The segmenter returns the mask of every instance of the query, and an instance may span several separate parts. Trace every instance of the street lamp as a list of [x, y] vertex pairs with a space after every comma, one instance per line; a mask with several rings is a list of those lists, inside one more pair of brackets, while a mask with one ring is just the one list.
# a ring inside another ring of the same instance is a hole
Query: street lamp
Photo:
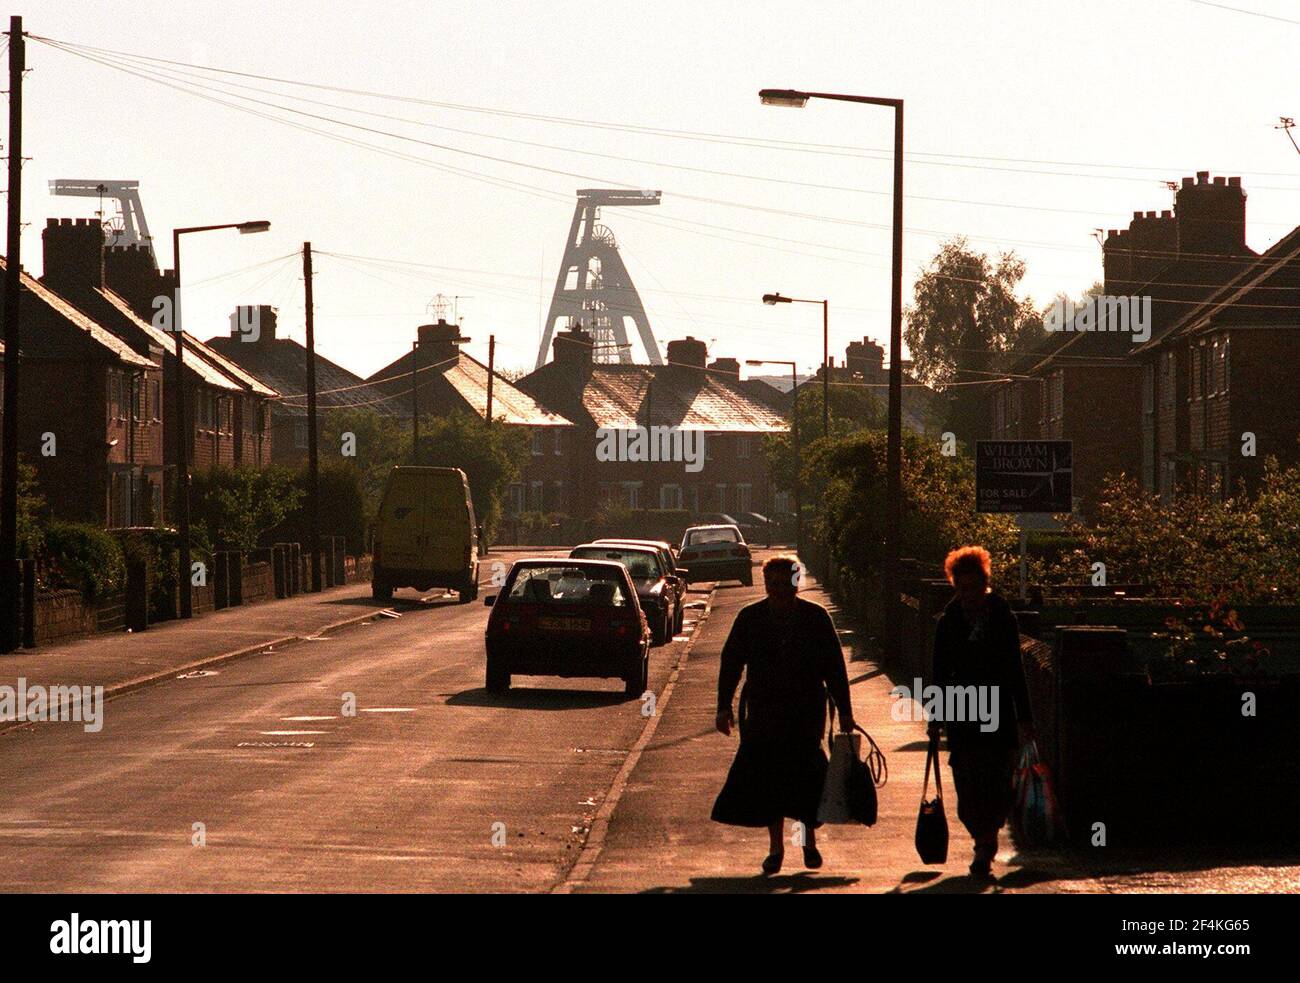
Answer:
[[815, 300], [786, 297], [778, 293], [763, 295], [763, 303], [772, 306], [779, 304], [802, 303], [822, 305], [823, 309], [823, 425], [824, 436], [829, 437], [829, 389], [830, 369], [828, 327], [828, 300]]
[[886, 509], [884, 586], [885, 590], [885, 635], [887, 651], [896, 656], [901, 648], [901, 621], [896, 615], [900, 583], [899, 567], [902, 493], [901, 470], [902, 419], [901, 408], [902, 373], [901, 368], [903, 181], [903, 139], [904, 103], [901, 99], [763, 88], [759, 93], [762, 104], [801, 108], [811, 99], [822, 99], [888, 107], [894, 111], [892, 270]]
[[793, 487], [796, 522], [796, 554], [802, 550], [801, 465], [801, 457], [797, 410], [798, 385], [797, 380], [797, 366], [794, 361], [751, 359], [747, 359], [746, 364], [750, 366], [773, 365], [789, 366], [791, 372], [792, 384], [791, 428], [795, 468]]
[[175, 285], [173, 301], [172, 326], [175, 336], [175, 367], [173, 383], [176, 391], [175, 408], [176, 442], [176, 496], [179, 539], [177, 576], [181, 618], [190, 618], [192, 614], [191, 571], [191, 551], [189, 521], [189, 481], [185, 425], [185, 403], [183, 367], [184, 339], [181, 318], [181, 264], [180, 235], [236, 228], [242, 235], [269, 231], [270, 222], [265, 220], [252, 221], [180, 228], [173, 229], [173, 252]]

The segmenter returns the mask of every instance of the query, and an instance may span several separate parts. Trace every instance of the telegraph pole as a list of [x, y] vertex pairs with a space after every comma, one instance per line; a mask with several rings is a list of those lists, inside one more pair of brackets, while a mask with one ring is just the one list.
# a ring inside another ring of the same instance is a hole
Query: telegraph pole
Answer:
[[493, 333], [489, 338], [488, 371], [486, 406], [485, 419], [486, 423], [489, 427], [492, 422], [494, 365], [495, 345], [495, 337]]
[[823, 300], [823, 338], [824, 344], [823, 349], [823, 435], [829, 438], [829, 388], [831, 367], [831, 361], [829, 355], [829, 339], [828, 320], [829, 300]]
[[10, 652], [18, 646], [19, 587], [17, 557], [17, 494], [20, 327], [19, 309], [20, 295], [21, 173], [22, 159], [22, 87], [25, 64], [24, 40], [21, 16], [12, 16], [10, 25], [9, 69], [8, 199], [6, 268], [3, 287], [4, 307], [3, 329], [5, 350], [3, 414], [3, 451], [0, 463], [0, 627], [0, 651]]
[[322, 589], [322, 579], [320, 547], [318, 442], [317, 419], [317, 393], [314, 336], [313, 277], [311, 242], [303, 242], [303, 263], [305, 298], [307, 422], [308, 436], [308, 486], [309, 543], [311, 562], [311, 590], [319, 593]]

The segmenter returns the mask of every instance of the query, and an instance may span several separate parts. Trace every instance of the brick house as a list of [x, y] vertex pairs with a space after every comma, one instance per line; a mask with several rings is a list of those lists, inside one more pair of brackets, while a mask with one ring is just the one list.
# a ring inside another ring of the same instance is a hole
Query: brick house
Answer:
[[[270, 407], [279, 394], [235, 363], [201, 342], [189, 331], [184, 331], [186, 378], [189, 459], [193, 468], [206, 468], [217, 464], [261, 467], [271, 462]], [[108, 248], [103, 251], [104, 281], [107, 289], [117, 295], [117, 304], [126, 306], [139, 322], [152, 329], [156, 298], [174, 295], [175, 277], [173, 270], [160, 270], [149, 247], [138, 245]], [[172, 376], [171, 360], [174, 356], [174, 338], [167, 332], [160, 332], [167, 343], [168, 381]], [[167, 438], [168, 457], [174, 454], [174, 438]], [[169, 407], [172, 395], [164, 394]]]
[[[690, 337], [668, 343], [666, 365], [593, 364], [591, 337], [579, 328], [559, 332], [553, 343], [553, 360], [517, 382], [520, 389], [534, 396], [541, 405], [562, 414], [576, 424], [571, 452], [562, 458], [568, 481], [554, 492], [557, 510], [588, 517], [603, 500], [614, 500], [629, 508], [687, 509], [690, 513], [771, 511], [773, 494], [761, 441], [764, 434], [787, 431], [782, 395], [774, 389], [760, 398], [737, 380], [738, 363], [720, 359], [708, 368], [706, 344]], [[637, 427], [671, 427], [700, 434], [706, 447], [702, 470], [688, 473], [684, 461], [604, 461], [597, 459], [598, 429], [631, 430]]]
[[[415, 366], [418, 379], [415, 394], [421, 419], [459, 412], [484, 418], [487, 413], [488, 367], [459, 349], [463, 341], [458, 326], [440, 319], [436, 324], [420, 325], [417, 332], [418, 346], [370, 376], [367, 381], [397, 404], [407, 406], [406, 419], [410, 419], [412, 402], [412, 370]], [[530, 459], [524, 464], [520, 482], [509, 490], [505, 506], [508, 515], [525, 510], [566, 511], [573, 479], [569, 466], [574, 450], [575, 427], [566, 416], [543, 406], [531, 395], [494, 372], [492, 379], [492, 420], [525, 433], [531, 449]]]
[[1296, 367], [1300, 365], [1300, 226], [1254, 260], [1232, 280], [1201, 303], [1187, 307], [1166, 330], [1135, 350], [1143, 370], [1143, 486], [1168, 501], [1182, 491], [1220, 497], [1235, 492], [1241, 480], [1249, 492], [1257, 488], [1266, 456], [1276, 457], [1284, 467], [1300, 461], [1300, 408], [1295, 399]]
[[148, 513], [157, 496], [149, 483], [163, 465], [157, 453], [156, 426], [147, 400], [159, 378], [158, 364], [132, 350], [120, 338], [26, 273], [20, 273], [20, 317], [22, 322], [20, 413], [18, 423], [19, 454], [36, 469], [39, 488], [51, 513], [59, 519], [87, 522], [107, 527], [126, 525]]
[[[1144, 408], [1144, 376], [1153, 370], [1133, 354], [1140, 344], [1131, 332], [1081, 330], [1081, 312], [1065, 331], [1051, 332], [1032, 350], [1009, 357], [1002, 363], [1011, 380], [990, 387], [986, 432], [995, 439], [1067, 439], [1073, 442], [1074, 490], [1077, 505], [1087, 514], [1096, 502], [1107, 475], [1126, 474], [1153, 488], [1154, 416]], [[1174, 210], [1135, 212], [1128, 229], [1110, 230], [1103, 244], [1103, 293], [1109, 297], [1151, 298], [1151, 339], [1161, 338], [1192, 309], [1242, 273], [1257, 257], [1245, 244], [1245, 197], [1238, 177], [1209, 179], [1209, 172], [1198, 172], [1195, 180], [1186, 176], [1177, 192]]]
[[[279, 336], [277, 311], [268, 304], [255, 307], [240, 307], [231, 315], [229, 335], [214, 337], [206, 343], [212, 350], [281, 393], [283, 397], [271, 405], [270, 438], [270, 459], [275, 463], [293, 466], [306, 461], [308, 446], [306, 388], [307, 351], [305, 346], [290, 338]], [[409, 402], [391, 398], [372, 384], [317, 353], [315, 359], [318, 418], [318, 429], [322, 427], [329, 411], [343, 409], [367, 409], [405, 421], [410, 421]], [[248, 336], [242, 325], [257, 324], [256, 336]]]

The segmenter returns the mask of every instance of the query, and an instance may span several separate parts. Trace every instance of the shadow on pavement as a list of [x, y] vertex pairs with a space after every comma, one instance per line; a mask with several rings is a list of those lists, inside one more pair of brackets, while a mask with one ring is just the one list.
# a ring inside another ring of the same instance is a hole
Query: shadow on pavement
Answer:
[[447, 699], [445, 705], [472, 707], [506, 707], [518, 709], [558, 710], [587, 709], [613, 705], [631, 701], [621, 690], [599, 691], [534, 688], [513, 688], [503, 693], [490, 693], [484, 688], [480, 687], [459, 693]]
[[453, 595], [425, 600], [418, 597], [395, 597], [390, 601], [377, 600], [367, 596], [357, 596], [330, 600], [324, 603], [339, 606], [369, 607], [377, 611], [389, 608], [396, 610], [417, 609], [454, 605], [458, 604], [457, 598]]
[[802, 871], [794, 874], [769, 876], [758, 874], [747, 877], [691, 877], [689, 885], [677, 887], [664, 886], [647, 889], [639, 893], [648, 894], [750, 894], [803, 893], [831, 888], [844, 888], [857, 883], [858, 878], [835, 876], [820, 876]]

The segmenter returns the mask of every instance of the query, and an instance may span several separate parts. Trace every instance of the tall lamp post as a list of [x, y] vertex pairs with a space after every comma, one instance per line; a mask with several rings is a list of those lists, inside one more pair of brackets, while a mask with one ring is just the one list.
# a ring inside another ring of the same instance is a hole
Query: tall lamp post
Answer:
[[237, 228], [242, 235], [269, 231], [270, 221], [253, 221], [180, 228], [173, 229], [173, 251], [175, 284], [173, 301], [172, 326], [175, 337], [175, 366], [173, 384], [176, 393], [174, 418], [176, 430], [175, 446], [176, 456], [176, 489], [177, 521], [179, 536], [177, 576], [181, 618], [190, 618], [192, 614], [191, 569], [191, 550], [189, 520], [189, 494], [188, 449], [186, 444], [184, 376], [183, 372], [184, 338], [181, 317], [181, 263], [180, 236], [186, 234]]
[[762, 295], [763, 303], [772, 306], [783, 304], [797, 303], [818, 304], [822, 306], [823, 310], [823, 435], [829, 437], [829, 378], [830, 369], [828, 327], [828, 313], [829, 301], [825, 299], [821, 300], [815, 300], [786, 297], [778, 293]]
[[789, 366], [791, 372], [792, 384], [791, 428], [795, 468], [793, 485], [794, 503], [796, 519], [796, 554], [802, 550], [801, 465], [801, 455], [797, 411], [798, 384], [797, 379], [797, 367], [795, 361], [748, 359], [745, 363], [750, 366], [773, 365]]
[[885, 590], [885, 634], [886, 650], [896, 656], [901, 648], [901, 621], [896, 615], [900, 584], [899, 568], [902, 498], [901, 465], [902, 421], [901, 406], [902, 373], [901, 368], [903, 181], [903, 145], [904, 101], [900, 99], [792, 90], [764, 89], [759, 93], [762, 104], [801, 108], [812, 98], [888, 107], [894, 111], [892, 270], [886, 509], [884, 586]]

